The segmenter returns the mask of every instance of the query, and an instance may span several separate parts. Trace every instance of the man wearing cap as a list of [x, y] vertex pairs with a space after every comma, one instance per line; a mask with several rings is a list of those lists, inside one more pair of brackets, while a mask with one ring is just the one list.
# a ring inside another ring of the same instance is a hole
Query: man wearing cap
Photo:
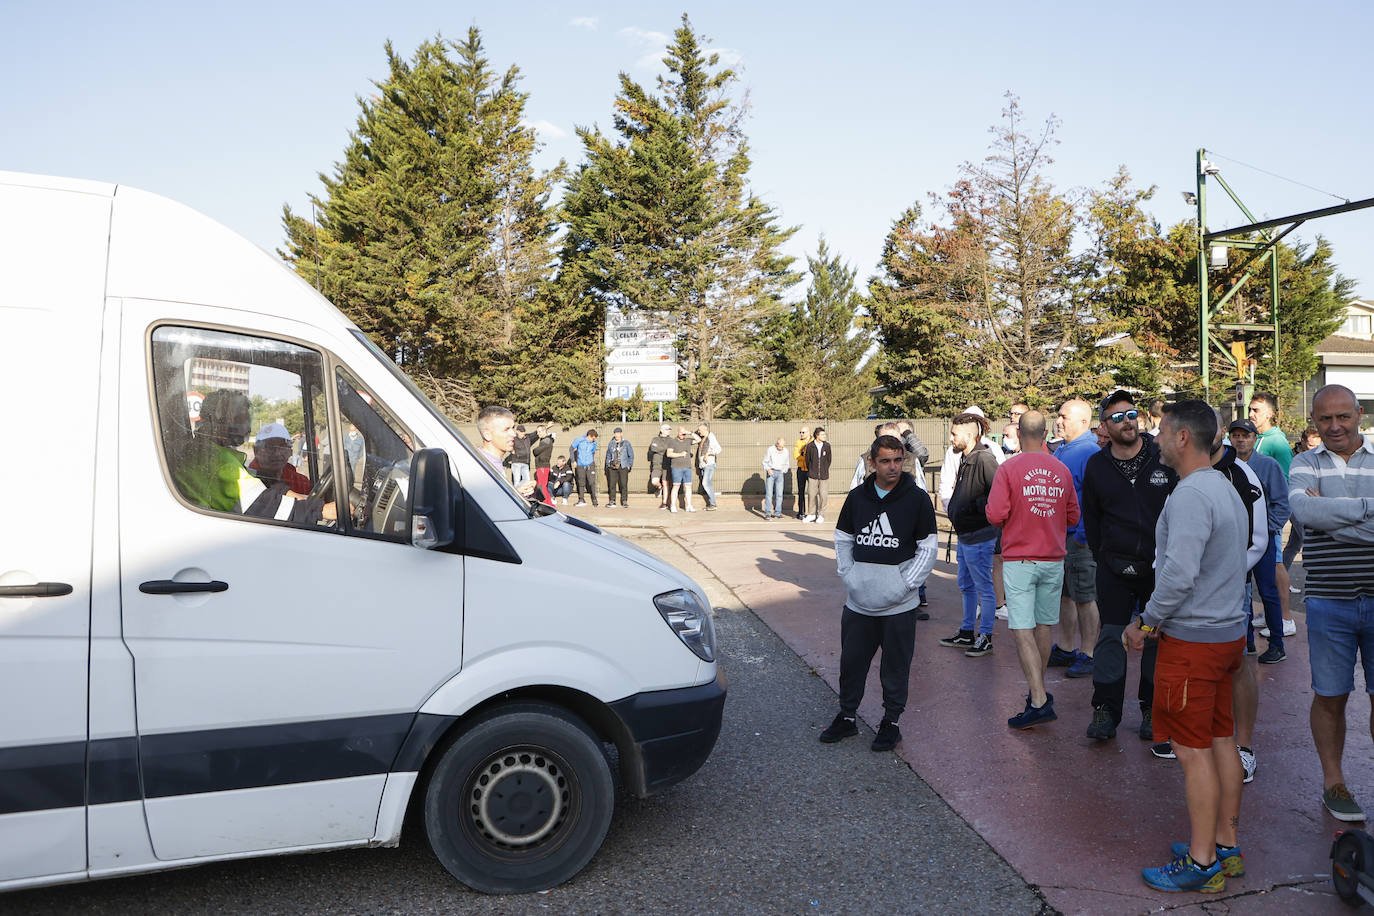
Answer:
[[624, 439], [623, 428], [617, 426], [613, 431], [613, 440], [606, 446], [605, 459], [605, 470], [607, 481], [607, 508], [614, 508], [616, 504], [616, 495], [619, 490], [621, 508], [628, 508], [628, 477], [633, 466], [634, 454], [631, 444]]
[[660, 509], [668, 509], [668, 491], [670, 484], [669, 475], [665, 469], [667, 467], [666, 454], [667, 450], [672, 447], [673, 442], [671, 425], [665, 423], [660, 426], [658, 435], [652, 439], [648, 448], [648, 454], [651, 485], [657, 489], [660, 502]]
[[583, 435], [574, 439], [570, 446], [570, 453], [575, 473], [575, 483], [577, 494], [577, 506], [586, 506], [585, 496], [589, 496], [594, 507], [598, 505], [597, 482], [595, 471], [595, 456], [597, 448], [598, 433], [593, 427]]
[[310, 494], [312, 486], [311, 481], [288, 461], [291, 453], [291, 436], [285, 426], [277, 421], [262, 426], [255, 440], [253, 460], [248, 464], [248, 468], [257, 472], [257, 476], [267, 485], [279, 482], [285, 484], [291, 496], [305, 496]]
[[[1269, 633], [1267, 650], [1257, 658], [1260, 664], [1274, 664], [1285, 660], [1283, 613], [1277, 580], [1277, 568], [1283, 566], [1278, 548], [1281, 533], [1290, 516], [1287, 478], [1278, 462], [1257, 450], [1258, 431], [1254, 423], [1247, 418], [1238, 418], [1229, 425], [1228, 434], [1238, 459], [1246, 463], [1258, 478], [1264, 490], [1268, 540], [1265, 552], [1250, 574], [1259, 588]], [[1248, 615], [1252, 615], [1252, 597], [1247, 583], [1245, 594], [1245, 605]]]

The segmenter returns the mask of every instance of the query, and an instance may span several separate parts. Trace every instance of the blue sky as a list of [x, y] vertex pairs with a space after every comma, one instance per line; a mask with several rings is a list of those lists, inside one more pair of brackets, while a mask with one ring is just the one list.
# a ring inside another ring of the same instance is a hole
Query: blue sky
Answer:
[[[270, 251], [281, 245], [280, 206], [302, 207], [343, 151], [361, 96], [384, 71], [383, 44], [388, 38], [404, 57], [437, 32], [455, 40], [477, 24], [494, 67], [520, 66], [528, 113], [546, 144], [540, 161], [580, 160], [574, 125], [608, 126], [619, 71], [651, 85], [665, 41], [684, 11], [740, 74], [739, 96], [748, 91], [753, 189], [776, 208], [783, 224], [801, 226], [788, 252], [813, 253], [820, 234], [866, 278], [874, 272], [884, 235], [905, 206], [950, 186], [962, 161], [982, 158], [1008, 89], [1018, 94], [1031, 127], [1053, 113], [1063, 121], [1050, 177], [1063, 190], [1099, 185], [1125, 163], [1137, 184], [1160, 189], [1148, 207], [1165, 226], [1193, 215], [1178, 193], [1193, 187], [1196, 148], [1215, 150], [1224, 177], [1261, 219], [1330, 205], [1374, 195], [1374, 117], [1370, 116], [1369, 36], [1374, 33], [1374, 4], [1363, 2], [1251, 3], [924, 3], [624, 3], [242, 2], [232, 4], [37, 2], [6, 1], [0, 7], [0, 169], [117, 181], [176, 198], [216, 218]], [[1374, 208], [1309, 223], [1288, 238], [1329, 237], [1342, 273], [1357, 280], [1357, 295], [1374, 299]], [[1247, 222], [1214, 192], [1211, 229]], [[1246, 163], [1321, 189], [1299, 187], [1238, 164]]]

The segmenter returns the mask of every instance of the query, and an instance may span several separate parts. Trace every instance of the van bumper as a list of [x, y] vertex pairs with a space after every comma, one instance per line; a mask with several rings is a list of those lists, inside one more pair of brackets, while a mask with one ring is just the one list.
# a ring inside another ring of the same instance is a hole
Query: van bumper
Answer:
[[718, 667], [714, 682], [691, 687], [640, 693], [612, 703], [610, 707], [622, 726], [621, 733], [627, 740], [617, 742], [620, 754], [620, 772], [626, 788], [641, 799], [692, 776], [709, 757], [719, 735], [726, 692], [726, 678]]

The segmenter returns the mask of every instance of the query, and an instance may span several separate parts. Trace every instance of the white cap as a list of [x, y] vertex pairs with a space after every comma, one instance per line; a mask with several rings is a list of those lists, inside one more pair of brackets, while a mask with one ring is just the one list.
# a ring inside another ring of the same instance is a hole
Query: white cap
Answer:
[[256, 441], [260, 442], [266, 439], [278, 438], [287, 440], [291, 440], [291, 435], [283, 424], [275, 422], [264, 424], [256, 436]]
[[963, 413], [975, 415], [982, 417], [985, 416], [984, 412], [976, 405], [970, 405]]

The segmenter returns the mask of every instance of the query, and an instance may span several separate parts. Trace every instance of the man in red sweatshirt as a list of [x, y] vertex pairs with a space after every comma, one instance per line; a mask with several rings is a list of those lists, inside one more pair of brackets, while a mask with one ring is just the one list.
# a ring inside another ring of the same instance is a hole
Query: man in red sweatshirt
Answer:
[[1051, 649], [1051, 629], [1058, 621], [1067, 529], [1078, 522], [1080, 511], [1070, 469], [1045, 451], [1046, 416], [1032, 409], [1021, 416], [1018, 422], [1020, 453], [1009, 458], [996, 471], [986, 509], [987, 521], [1002, 529], [1003, 571], [1010, 628], [1029, 689], [1025, 709], [1007, 721], [1011, 728], [1026, 729], [1057, 719], [1052, 697], [1044, 688], [1044, 675]]

